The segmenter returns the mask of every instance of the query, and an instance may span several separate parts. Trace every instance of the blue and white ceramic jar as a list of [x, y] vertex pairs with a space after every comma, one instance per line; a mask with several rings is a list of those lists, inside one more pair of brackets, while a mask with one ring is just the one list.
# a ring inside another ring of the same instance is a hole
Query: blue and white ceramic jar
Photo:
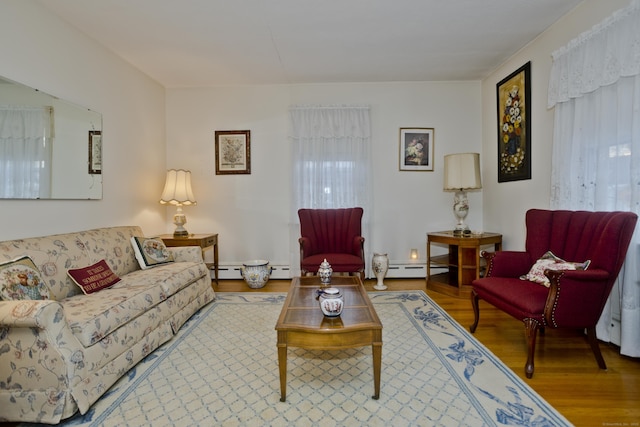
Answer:
[[339, 289], [330, 287], [332, 288], [323, 289], [319, 296], [319, 301], [320, 307], [324, 315], [328, 317], [335, 317], [340, 316], [343, 310], [344, 306], [344, 299]]
[[264, 287], [269, 279], [272, 272], [273, 268], [269, 266], [269, 261], [265, 260], [253, 260], [244, 262], [241, 268], [241, 275], [250, 288], [257, 289]]
[[322, 286], [326, 286], [330, 284], [333, 271], [331, 266], [327, 261], [325, 258], [324, 261], [321, 263], [317, 273], [320, 278], [320, 281]]

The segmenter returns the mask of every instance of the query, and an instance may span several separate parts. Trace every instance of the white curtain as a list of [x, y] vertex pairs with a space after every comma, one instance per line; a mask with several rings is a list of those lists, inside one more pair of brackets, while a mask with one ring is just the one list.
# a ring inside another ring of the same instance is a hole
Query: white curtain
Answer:
[[370, 163], [371, 129], [369, 106], [292, 106], [290, 110], [292, 154], [293, 163], [292, 182], [293, 198], [291, 217], [291, 269], [299, 269], [299, 247], [297, 241], [300, 232], [297, 212], [298, 208], [333, 208], [360, 207], [364, 208], [363, 227], [363, 234], [365, 238], [365, 254], [369, 254], [368, 223], [371, 196]]
[[[626, 8], [621, 10], [554, 53], [548, 97], [548, 107], [555, 107], [552, 166], [551, 206], [554, 209], [617, 210], [631, 211], [640, 214], [640, 2], [635, 0]], [[640, 358], [640, 233], [640, 223], [636, 229], [623, 267], [597, 328], [598, 338], [611, 342], [614, 333], [613, 322], [614, 307], [620, 307], [620, 338], [621, 354]]]
[[0, 106], [0, 198], [44, 198], [50, 196], [52, 113], [52, 107]]

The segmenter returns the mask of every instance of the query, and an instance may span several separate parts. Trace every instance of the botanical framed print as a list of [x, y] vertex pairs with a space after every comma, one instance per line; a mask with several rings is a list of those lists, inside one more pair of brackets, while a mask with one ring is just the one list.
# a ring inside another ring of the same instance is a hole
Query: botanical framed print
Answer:
[[531, 120], [530, 107], [531, 103], [530, 62], [527, 63], [515, 71], [497, 84], [498, 149], [498, 182], [504, 182], [531, 179]]
[[401, 171], [434, 171], [434, 128], [400, 128], [399, 158]]
[[250, 141], [250, 130], [237, 130], [235, 131], [215, 131], [215, 141], [216, 175], [229, 174], [251, 174]]
[[88, 174], [101, 174], [102, 168], [102, 148], [101, 131], [97, 131], [93, 130], [88, 132], [88, 154], [89, 158], [88, 165]]

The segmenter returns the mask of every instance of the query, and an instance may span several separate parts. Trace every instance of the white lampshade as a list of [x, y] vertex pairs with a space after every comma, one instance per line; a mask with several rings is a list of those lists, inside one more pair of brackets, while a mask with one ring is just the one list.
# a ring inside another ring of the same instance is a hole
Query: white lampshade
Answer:
[[188, 231], [183, 227], [187, 223], [186, 216], [182, 211], [182, 205], [195, 205], [196, 201], [191, 186], [191, 172], [180, 169], [172, 169], [167, 171], [165, 186], [160, 201], [161, 204], [171, 204], [177, 206], [177, 211], [173, 218], [176, 228], [174, 232], [174, 237], [184, 237], [189, 235]]
[[167, 171], [166, 180], [160, 202], [161, 204], [184, 205], [194, 205], [197, 203], [194, 196], [191, 185], [191, 173], [192, 172], [180, 169], [176, 170], [172, 169]]
[[444, 156], [444, 190], [450, 191], [478, 189], [482, 189], [481, 178], [479, 153], [459, 153]]

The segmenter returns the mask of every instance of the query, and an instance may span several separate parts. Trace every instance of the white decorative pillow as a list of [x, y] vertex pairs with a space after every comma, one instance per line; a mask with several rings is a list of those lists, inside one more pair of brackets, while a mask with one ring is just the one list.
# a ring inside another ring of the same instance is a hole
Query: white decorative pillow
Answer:
[[131, 239], [136, 258], [138, 261], [141, 268], [145, 269], [172, 262], [174, 261], [172, 254], [168, 251], [164, 242], [160, 239], [155, 238], [133, 237]]
[[4, 263], [0, 264], [0, 299], [8, 301], [13, 300], [46, 300], [50, 299], [50, 292], [40, 276], [40, 271], [28, 256], [23, 256]]
[[532, 281], [543, 285], [549, 288], [550, 284], [549, 279], [545, 276], [544, 271], [548, 269], [553, 270], [586, 270], [590, 264], [590, 260], [583, 262], [568, 262], [556, 256], [551, 251], [547, 251], [540, 259], [538, 259], [531, 269], [528, 274], [521, 276], [520, 279]]

